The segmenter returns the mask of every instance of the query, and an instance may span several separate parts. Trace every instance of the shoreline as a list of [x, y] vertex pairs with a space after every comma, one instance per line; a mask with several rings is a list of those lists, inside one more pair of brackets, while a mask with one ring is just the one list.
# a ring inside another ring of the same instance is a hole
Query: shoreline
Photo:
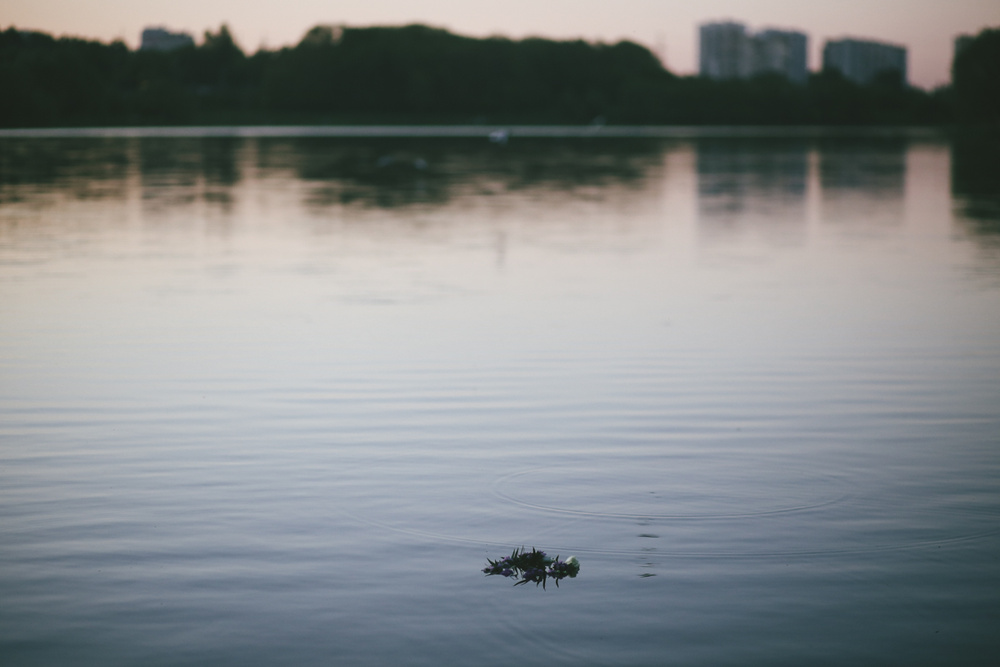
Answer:
[[518, 138], [545, 139], [589, 138], [632, 139], [765, 138], [788, 138], [811, 139], [834, 138], [874, 138], [935, 139], [944, 138], [962, 129], [949, 126], [894, 126], [866, 125], [850, 126], [674, 125], [509, 125], [503, 124], [415, 125], [228, 125], [8, 128], [0, 128], [0, 138], [151, 138], [190, 137], [250, 138], [313, 137], [346, 138], [433, 138], [488, 139], [502, 137], [503, 141]]

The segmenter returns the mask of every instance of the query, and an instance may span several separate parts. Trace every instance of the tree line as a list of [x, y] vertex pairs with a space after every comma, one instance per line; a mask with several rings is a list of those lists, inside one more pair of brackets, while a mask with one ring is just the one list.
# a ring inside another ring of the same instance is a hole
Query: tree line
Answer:
[[596, 120], [613, 124], [945, 124], [959, 121], [1000, 123], [1000, 30], [986, 30], [973, 40], [954, 62], [954, 86], [931, 92], [907, 87], [890, 75], [869, 86], [856, 85], [832, 70], [815, 74], [802, 86], [772, 74], [749, 80], [720, 81], [673, 75], [648, 49], [628, 41], [611, 44], [541, 39], [471, 38], [420, 25], [400, 27], [314, 27], [294, 46], [245, 54], [224, 24], [217, 32], [206, 32], [200, 44], [169, 51], [133, 50], [121, 42], [107, 43], [8, 29], [0, 33], [0, 127], [109, 125], [307, 123], [590, 123]]

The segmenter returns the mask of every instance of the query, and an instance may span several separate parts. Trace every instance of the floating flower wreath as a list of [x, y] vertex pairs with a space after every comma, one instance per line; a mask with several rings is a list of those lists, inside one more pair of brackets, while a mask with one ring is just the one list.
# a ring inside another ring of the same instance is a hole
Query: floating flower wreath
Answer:
[[530, 552], [522, 547], [513, 551], [511, 555], [498, 560], [487, 559], [489, 565], [481, 570], [488, 576], [498, 575], [506, 577], [516, 577], [520, 580], [515, 582], [515, 586], [532, 582], [537, 585], [541, 584], [544, 590], [547, 579], [553, 579], [558, 587], [560, 580], [567, 577], [575, 579], [580, 569], [580, 564], [574, 556], [562, 561], [558, 556], [554, 558], [549, 557], [542, 551], [538, 551], [533, 547]]

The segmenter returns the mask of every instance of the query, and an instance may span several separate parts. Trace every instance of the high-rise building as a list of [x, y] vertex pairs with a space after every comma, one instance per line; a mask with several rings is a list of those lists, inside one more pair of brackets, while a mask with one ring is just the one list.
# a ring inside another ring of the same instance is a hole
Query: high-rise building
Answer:
[[759, 74], [774, 73], [781, 75], [796, 83], [804, 83], [808, 77], [807, 62], [807, 35], [798, 32], [770, 29], [754, 34], [748, 31], [744, 24], [733, 22], [720, 22], [701, 25], [699, 30], [700, 44], [699, 72], [701, 76], [716, 79], [745, 79]]
[[701, 25], [699, 30], [700, 42], [699, 47], [700, 51], [699, 72], [701, 76], [716, 79], [732, 79], [745, 78], [750, 75], [752, 54], [749, 35], [744, 24], [733, 22], [721, 22]]
[[179, 33], [174, 33], [162, 28], [145, 28], [142, 33], [140, 49], [145, 50], [172, 51], [176, 49], [194, 45], [194, 40], [189, 34], [181, 32]]
[[894, 72], [901, 83], [905, 85], [907, 81], [907, 53], [905, 48], [889, 44], [866, 40], [843, 39], [835, 41], [827, 41], [823, 51], [823, 69], [837, 70], [849, 80], [862, 85], [870, 84], [880, 77]]
[[753, 36], [753, 74], [776, 73], [784, 76], [794, 83], [804, 84], [808, 79], [807, 60], [807, 35], [798, 32], [772, 29], [768, 29], [760, 32]]

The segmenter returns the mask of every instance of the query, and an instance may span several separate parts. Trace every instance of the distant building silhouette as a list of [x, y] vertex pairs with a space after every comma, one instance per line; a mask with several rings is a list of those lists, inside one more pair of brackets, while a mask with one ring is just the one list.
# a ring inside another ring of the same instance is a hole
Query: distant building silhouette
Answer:
[[838, 71], [846, 78], [858, 84], [865, 85], [872, 83], [878, 77], [894, 71], [898, 75], [900, 83], [905, 85], [907, 81], [907, 53], [905, 48], [889, 44], [874, 41], [851, 39], [827, 41], [823, 51], [823, 68]]
[[722, 22], [701, 25], [699, 30], [700, 42], [700, 51], [699, 72], [701, 76], [716, 79], [732, 79], [747, 78], [751, 71], [751, 54], [750, 39], [745, 26], [735, 22]]
[[799, 32], [770, 29], [754, 34], [748, 31], [745, 25], [732, 21], [704, 24], [699, 28], [700, 48], [699, 72], [701, 76], [719, 80], [732, 79], [743, 79], [766, 73], [777, 73], [796, 83], [804, 83], [808, 77], [807, 62], [807, 35]]
[[162, 28], [145, 28], [142, 32], [140, 50], [170, 51], [189, 46], [194, 46], [194, 40], [189, 34], [182, 32], [175, 33]]
[[769, 29], [757, 33], [753, 38], [753, 73], [757, 74], [770, 72], [783, 75], [794, 83], [804, 84], [808, 79], [807, 58], [807, 36], [803, 33], [792, 31]]

